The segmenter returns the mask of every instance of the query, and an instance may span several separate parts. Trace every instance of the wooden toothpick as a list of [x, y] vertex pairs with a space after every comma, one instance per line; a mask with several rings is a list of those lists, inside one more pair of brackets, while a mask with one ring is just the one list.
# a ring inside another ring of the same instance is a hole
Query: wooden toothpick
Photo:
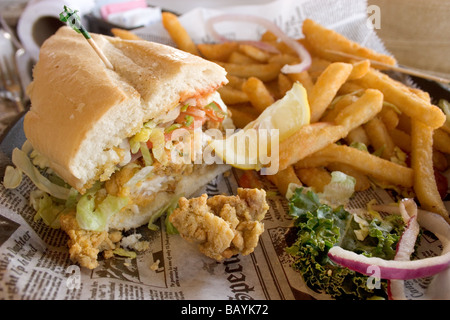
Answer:
[[450, 79], [446, 79], [441, 77], [434, 76], [423, 72], [408, 68], [404, 67], [394, 66], [390, 65], [380, 62], [365, 58], [346, 53], [338, 51], [332, 50], [324, 50], [329, 53], [341, 56], [347, 58], [357, 60], [369, 60], [372, 65], [382, 67], [391, 70], [397, 71], [406, 74], [438, 82], [449, 85], [450, 83]]
[[114, 70], [114, 67], [94, 41], [89, 33], [84, 27], [81, 23], [81, 20], [77, 13], [79, 10], [74, 11], [68, 7], [64, 5], [64, 11], [60, 13], [60, 20], [67, 23], [70, 27], [78, 33], [81, 33], [91, 46], [108, 68]]

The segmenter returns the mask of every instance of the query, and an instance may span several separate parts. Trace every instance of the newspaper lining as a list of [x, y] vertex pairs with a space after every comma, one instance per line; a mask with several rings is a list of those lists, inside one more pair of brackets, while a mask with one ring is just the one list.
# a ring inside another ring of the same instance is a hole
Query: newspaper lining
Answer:
[[[100, 266], [93, 270], [82, 269], [70, 261], [67, 245], [67, 236], [60, 230], [51, 229], [40, 222], [33, 221], [35, 213], [28, 200], [29, 192], [34, 188], [28, 177], [16, 190], [6, 190], [0, 183], [0, 299], [58, 299], [135, 300], [139, 299], [158, 300], [210, 299], [265, 300], [324, 299], [329, 297], [312, 292], [303, 285], [300, 274], [291, 268], [292, 259], [286, 252], [286, 235], [293, 222], [288, 213], [287, 201], [272, 184], [262, 177], [261, 181], [267, 191], [272, 191], [267, 200], [271, 208], [263, 221], [265, 230], [255, 251], [247, 256], [238, 255], [219, 263], [201, 254], [195, 245], [187, 242], [177, 235], [168, 235], [164, 229], [164, 223], [158, 220], [160, 231], [151, 231], [145, 226], [135, 230], [150, 242], [150, 249], [134, 258], [115, 257], [107, 260], [100, 258]], [[366, 3], [362, 1], [322, 1], [277, 1], [268, 5], [227, 8], [226, 12], [241, 12], [270, 16], [291, 36], [299, 37], [301, 23], [306, 16], [328, 27], [335, 29], [348, 37], [380, 52], [387, 52], [373, 31], [366, 26]], [[219, 176], [197, 192], [196, 196], [206, 192], [210, 196], [218, 194], [235, 194], [238, 186], [235, 169]], [[206, 17], [217, 14], [217, 10], [197, 9], [181, 17], [181, 21], [191, 25], [193, 37], [198, 42], [212, 41], [204, 35], [198, 25]], [[390, 203], [393, 199], [386, 190], [370, 190], [356, 194], [351, 204], [354, 208], [365, 207], [366, 203], [374, 198], [381, 203]], [[422, 257], [439, 254], [441, 249], [439, 241], [432, 235], [424, 233], [419, 250]], [[431, 279], [426, 278], [405, 282], [407, 298], [420, 299]], [[171, 43], [164, 31], [156, 28], [136, 30], [137, 34], [146, 38]], [[230, 35], [237, 37], [233, 30]]]

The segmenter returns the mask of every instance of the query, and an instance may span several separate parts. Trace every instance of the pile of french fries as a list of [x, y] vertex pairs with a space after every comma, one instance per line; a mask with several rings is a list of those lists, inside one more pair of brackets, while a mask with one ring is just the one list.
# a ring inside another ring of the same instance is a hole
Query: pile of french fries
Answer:
[[[298, 55], [269, 31], [263, 34], [260, 41], [268, 43], [278, 49], [279, 53], [271, 53], [254, 46], [237, 42], [229, 42], [214, 44], [195, 44], [174, 14], [163, 13], [163, 24], [179, 49], [201, 56], [222, 66], [227, 70], [229, 83], [219, 90], [222, 98], [231, 111], [234, 123], [239, 128], [256, 119], [261, 112], [275, 101], [283, 97], [296, 81], [301, 83], [307, 91], [311, 114], [311, 123], [280, 143], [280, 171], [269, 178], [284, 195], [290, 183], [311, 186], [319, 193], [331, 179], [331, 172], [338, 170], [356, 178], [356, 191], [362, 191], [376, 185], [395, 189], [417, 198], [422, 208], [440, 214], [450, 223], [449, 215], [442, 200], [447, 191], [447, 181], [441, 173], [447, 169], [447, 156], [450, 152], [450, 133], [443, 126], [446, 117], [437, 106], [433, 105], [428, 93], [408, 86], [391, 78], [380, 70], [371, 65], [371, 61], [377, 61], [387, 65], [396, 65], [395, 59], [364, 47], [331, 30], [327, 29], [311, 20], [305, 20], [302, 27], [304, 38], [298, 40], [312, 55], [312, 65], [308, 70], [295, 74], [283, 74], [280, 70], [284, 64], [296, 64], [300, 62]], [[357, 61], [335, 54], [336, 51], [360, 57]]]

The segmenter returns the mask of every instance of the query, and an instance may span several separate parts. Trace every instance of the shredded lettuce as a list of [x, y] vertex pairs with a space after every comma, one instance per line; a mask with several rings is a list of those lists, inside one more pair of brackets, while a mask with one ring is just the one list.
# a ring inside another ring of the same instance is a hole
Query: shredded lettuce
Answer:
[[353, 142], [350, 144], [350, 148], [351, 147], [358, 149], [358, 150], [368, 152], [368, 148], [367, 147], [364, 143], [360, 142]]
[[49, 166], [49, 162], [48, 158], [45, 157], [35, 150], [32, 150], [29, 156], [31, 159], [33, 164], [41, 169], [48, 168]]
[[159, 230], [159, 228], [155, 223], [155, 221], [161, 217], [165, 214], [166, 214], [165, 222], [166, 232], [169, 234], [178, 234], [178, 232], [171, 222], [170, 224], [169, 218], [170, 214], [178, 207], [178, 199], [182, 196], [180, 195], [176, 195], [178, 196], [174, 196], [168, 204], [162, 208], [155, 214], [151, 217], [149, 221], [148, 226], [149, 229], [154, 231]]
[[21, 184], [22, 180], [22, 171], [19, 169], [12, 166], [7, 166], [5, 170], [5, 172], [3, 182], [4, 187], [8, 189], [14, 189], [18, 187]]
[[187, 127], [189, 127], [194, 121], [194, 117], [190, 115], [186, 115], [185, 118], [184, 126], [185, 125]]
[[41, 174], [38, 169], [34, 166], [27, 154], [18, 148], [14, 148], [12, 155], [12, 160], [13, 164], [28, 176], [36, 186], [36, 187], [45, 192], [51, 195], [56, 198], [65, 200], [69, 197], [70, 189], [63, 187], [52, 182]]
[[[333, 208], [338, 206], [347, 204], [352, 195], [354, 194], [356, 181], [354, 177], [345, 174], [345, 173], [338, 171], [333, 171], [331, 174], [331, 179], [330, 183], [325, 186], [323, 192], [315, 194], [320, 202], [327, 204]], [[300, 186], [296, 184], [292, 183], [287, 187], [286, 198], [290, 200]], [[311, 190], [313, 189], [307, 188], [303, 188], [306, 190]]]
[[113, 253], [116, 255], [133, 259], [135, 259], [137, 256], [136, 252], [127, 250], [122, 248], [117, 248], [113, 250]]
[[26, 155], [32, 154], [30, 153], [34, 150], [32, 145], [31, 144], [28, 140], [25, 140], [25, 141], [22, 146], [21, 149]]
[[297, 188], [301, 188], [303, 186], [295, 183], [290, 183], [288, 186], [285, 197], [286, 197], [287, 201], [288, 199], [289, 201], [294, 194]]
[[[289, 213], [294, 219], [294, 223], [297, 233], [296, 241], [285, 250], [295, 258], [292, 266], [295, 270], [299, 271], [308, 287], [319, 293], [325, 293], [336, 299], [370, 299], [382, 297], [387, 298], [386, 290], [388, 281], [382, 280], [380, 288], [371, 288], [367, 286], [368, 277], [333, 263], [327, 255], [330, 248], [337, 245], [349, 250], [372, 257], [379, 257], [385, 259], [393, 259], [397, 243], [404, 229], [404, 223], [400, 216], [391, 215], [381, 220], [376, 218], [362, 222], [363, 218], [358, 216], [355, 222], [354, 216], [341, 206], [334, 208], [320, 202], [319, 196], [311, 190], [307, 191], [303, 188], [297, 188], [289, 201]], [[358, 233], [367, 233], [361, 242], [358, 238]]]
[[133, 167], [132, 169], [136, 170], [134, 174], [131, 179], [126, 182], [124, 186], [126, 187], [130, 187], [134, 186], [139, 182], [144, 180], [150, 177], [154, 168], [151, 166], [146, 166], [142, 168], [135, 164], [128, 165]]
[[146, 126], [144, 126], [139, 132], [129, 139], [130, 149], [132, 151], [130, 152], [134, 154], [138, 152], [141, 146], [141, 142], [147, 142], [153, 129]]
[[76, 189], [72, 188], [71, 187], [68, 198], [66, 199], [65, 206], [68, 209], [75, 209], [80, 195]]
[[394, 156], [389, 160], [391, 161], [398, 164], [403, 166], [407, 166], [406, 161], [408, 157], [406, 153], [396, 146], [394, 148]]
[[177, 202], [171, 205], [166, 211], [165, 225], [166, 231], [167, 233], [172, 235], [176, 234], [180, 234], [179, 233], [175, 226], [169, 221], [170, 216], [177, 207], [178, 209], [178, 199]]
[[45, 193], [42, 193], [40, 198], [35, 200], [36, 207], [35, 208], [37, 211], [34, 217], [34, 221], [39, 221], [37, 220], [42, 219], [46, 225], [50, 226], [51, 228], [58, 229], [60, 228], [59, 219], [59, 215], [63, 213], [66, 208], [64, 205], [58, 204], [56, 202], [52, 197]]
[[401, 114], [402, 113], [400, 109], [395, 105], [386, 101], [383, 101], [383, 107], [388, 106], [386, 107], [391, 107], [397, 114]]
[[69, 193], [69, 197], [65, 201], [60, 199], [55, 198], [41, 190], [37, 189], [30, 192], [30, 205], [35, 209], [36, 213], [34, 217], [34, 221], [42, 220], [46, 225], [52, 228], [56, 229], [60, 229], [60, 223], [59, 218], [61, 214], [67, 213], [75, 210], [79, 195], [78, 191], [72, 188]]
[[150, 120], [146, 122], [146, 124], [145, 122], [143, 126], [147, 128], [152, 129], [156, 127], [156, 124], [154, 120]]
[[438, 103], [438, 105], [444, 113], [446, 116], [446, 120], [443, 126], [446, 131], [449, 132], [450, 130], [450, 102], [444, 99], [440, 99]]
[[146, 143], [142, 142], [140, 144], [140, 150], [142, 154], [144, 160], [145, 166], [151, 166], [153, 163], [153, 159], [151, 155], [148, 147]]
[[345, 205], [349, 200], [353, 194], [355, 190], [356, 179], [353, 177], [339, 171], [333, 171], [331, 174], [332, 177], [330, 183], [325, 186], [323, 192], [318, 194], [320, 201], [329, 205], [332, 207], [336, 207], [340, 205]]
[[168, 158], [166, 153], [164, 149], [165, 149], [165, 141], [164, 130], [160, 128], [156, 128], [152, 130], [152, 131], [149, 138], [153, 145], [152, 150], [153, 157], [163, 165], [166, 165], [168, 162]]
[[182, 125], [177, 123], [175, 124], [173, 124], [168, 127], [165, 129], [165, 133], [169, 133], [181, 127], [182, 127]]
[[180, 110], [181, 112], [185, 112], [189, 106], [189, 104], [185, 104]]
[[80, 228], [85, 230], [102, 231], [106, 229], [107, 223], [110, 217], [118, 212], [128, 204], [128, 198], [122, 197], [118, 197], [108, 194], [100, 203], [96, 205], [96, 197], [98, 190], [99, 192], [98, 186], [95, 186], [80, 198], [76, 206], [76, 219]]

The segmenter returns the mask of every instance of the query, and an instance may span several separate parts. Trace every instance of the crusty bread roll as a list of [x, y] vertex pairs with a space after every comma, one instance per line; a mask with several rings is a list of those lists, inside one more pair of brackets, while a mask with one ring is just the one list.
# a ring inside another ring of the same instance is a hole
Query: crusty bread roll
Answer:
[[31, 102], [31, 108], [24, 118], [24, 130], [27, 138], [38, 152], [46, 156], [50, 163], [50, 167], [68, 183], [83, 194], [97, 180], [107, 180], [113, 172], [120, 159], [114, 148], [118, 146], [122, 140], [137, 133], [145, 122], [151, 119], [162, 117], [184, 100], [212, 92], [227, 82], [225, 71], [222, 67], [198, 57], [170, 47], [147, 41], [131, 41], [94, 34], [91, 36], [115, 68], [112, 70], [108, 69], [85, 39], [68, 27], [62, 27], [41, 46], [39, 59], [33, 71], [33, 81], [28, 89]]

